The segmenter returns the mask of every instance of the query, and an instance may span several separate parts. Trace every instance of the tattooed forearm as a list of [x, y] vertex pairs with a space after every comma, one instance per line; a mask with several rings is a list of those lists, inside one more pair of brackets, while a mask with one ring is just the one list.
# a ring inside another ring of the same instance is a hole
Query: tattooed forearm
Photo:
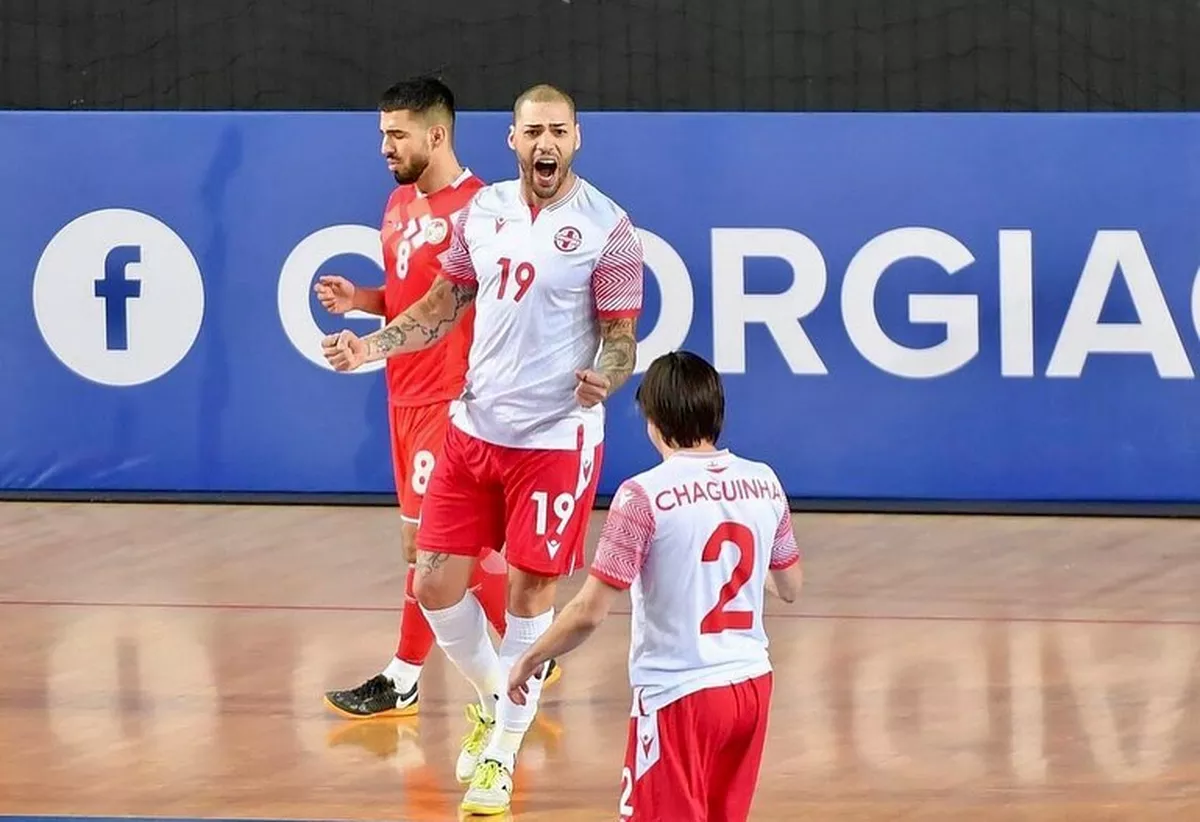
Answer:
[[598, 361], [598, 369], [610, 379], [609, 394], [616, 392], [632, 374], [636, 361], [637, 344], [635, 334], [635, 320], [631, 318], [601, 321], [602, 348]]
[[449, 286], [454, 302], [454, 316], [456, 318], [474, 302], [478, 289], [478, 285], [466, 285], [455, 283], [450, 283]]
[[444, 277], [439, 277], [424, 297], [383, 328], [363, 338], [368, 347], [368, 361], [384, 359], [394, 354], [414, 352], [428, 347], [441, 338], [451, 330], [474, 300], [478, 286], [455, 283]]

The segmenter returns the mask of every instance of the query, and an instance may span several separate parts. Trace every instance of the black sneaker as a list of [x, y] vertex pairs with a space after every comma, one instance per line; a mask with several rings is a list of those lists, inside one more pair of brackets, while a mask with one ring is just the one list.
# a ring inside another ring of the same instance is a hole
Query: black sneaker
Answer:
[[324, 700], [326, 705], [341, 716], [353, 719], [396, 716], [408, 716], [416, 714], [418, 709], [418, 689], [415, 683], [408, 693], [400, 694], [396, 689], [392, 680], [382, 674], [378, 674], [356, 688], [347, 690], [325, 692]]

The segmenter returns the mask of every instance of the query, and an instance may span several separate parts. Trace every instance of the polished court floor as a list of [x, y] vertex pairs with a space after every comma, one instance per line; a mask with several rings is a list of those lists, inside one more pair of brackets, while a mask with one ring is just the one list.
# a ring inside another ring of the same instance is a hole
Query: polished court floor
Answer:
[[[354, 684], [383, 666], [394, 647], [402, 575], [393, 509], [355, 508], [2, 503], [0, 507], [0, 814], [199, 818], [455, 820], [460, 792], [451, 772], [469, 690], [435, 649], [424, 680], [419, 718], [355, 723], [335, 718], [321, 706], [323, 689]], [[778, 680], [755, 820], [999, 822], [1200, 820], [1200, 522], [1191, 520], [1083, 519], [926, 516], [797, 515], [796, 528], [806, 555], [806, 591], [793, 607], [772, 601], [767, 624]], [[565, 676], [547, 693], [517, 774], [516, 821], [615, 821], [628, 700], [626, 673], [628, 603], [586, 646], [564, 660]]]

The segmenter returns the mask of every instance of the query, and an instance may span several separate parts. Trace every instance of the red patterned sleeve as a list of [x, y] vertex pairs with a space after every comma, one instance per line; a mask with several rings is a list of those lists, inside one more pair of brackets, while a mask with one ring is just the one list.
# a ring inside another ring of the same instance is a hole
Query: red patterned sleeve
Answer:
[[477, 278], [470, 252], [464, 237], [464, 232], [471, 207], [469, 203], [461, 212], [453, 229], [450, 245], [441, 257], [442, 268], [445, 276], [454, 281], [463, 284], [477, 284]]
[[630, 587], [641, 571], [655, 530], [654, 514], [648, 496], [642, 487], [633, 481], [625, 481], [617, 491], [600, 535], [598, 547], [590, 573], [607, 584], [623, 590]]
[[799, 562], [800, 555], [793, 530], [789, 507], [785, 507], [777, 529], [773, 543], [769, 567], [772, 570], [783, 570]]
[[635, 317], [640, 314], [643, 300], [644, 257], [642, 244], [636, 230], [627, 216], [623, 216], [611, 233], [597, 261], [592, 277], [592, 288], [597, 314], [604, 319], [613, 319]]

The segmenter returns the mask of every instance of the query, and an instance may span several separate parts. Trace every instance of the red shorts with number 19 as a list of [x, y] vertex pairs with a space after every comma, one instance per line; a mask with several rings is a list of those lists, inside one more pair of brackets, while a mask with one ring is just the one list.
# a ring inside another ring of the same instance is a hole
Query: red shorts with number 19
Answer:
[[581, 450], [536, 450], [499, 446], [471, 436], [451, 423], [424, 497], [418, 546], [421, 550], [476, 557], [480, 545], [505, 545], [504, 554], [509, 564], [527, 572], [545, 576], [569, 576], [585, 566], [584, 546], [590, 513], [594, 503], [603, 450], [602, 445]]

